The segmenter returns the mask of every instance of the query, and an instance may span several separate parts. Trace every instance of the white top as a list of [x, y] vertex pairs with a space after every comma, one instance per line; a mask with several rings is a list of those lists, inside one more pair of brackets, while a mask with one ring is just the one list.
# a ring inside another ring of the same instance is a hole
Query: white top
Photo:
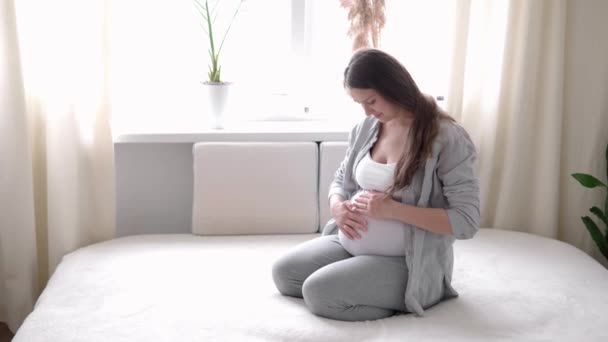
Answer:
[[[373, 255], [396, 256], [403, 256], [405, 249], [405, 224], [399, 221], [388, 219], [378, 219], [367, 217], [367, 226], [368, 230], [366, 232], [358, 231], [361, 236], [360, 239], [351, 240], [340, 231], [338, 232], [341, 244], [351, 255]], [[384, 164], [374, 161], [371, 157], [370, 151], [360, 162], [355, 169], [355, 177], [358, 184], [363, 190], [355, 194], [351, 200], [355, 199], [362, 193], [369, 190], [384, 192], [393, 184], [394, 172], [396, 164]], [[395, 199], [400, 201], [399, 197]]]

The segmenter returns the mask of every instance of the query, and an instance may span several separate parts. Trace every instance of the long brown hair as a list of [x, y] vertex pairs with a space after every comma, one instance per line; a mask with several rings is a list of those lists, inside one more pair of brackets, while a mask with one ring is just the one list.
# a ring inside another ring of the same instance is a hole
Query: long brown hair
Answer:
[[409, 150], [401, 156], [396, 166], [394, 178], [394, 183], [387, 193], [391, 195], [398, 190], [410, 185], [415, 173], [425, 164], [426, 160], [431, 155], [433, 142], [439, 132], [439, 123], [442, 118], [455, 121], [439, 108], [433, 97], [423, 94], [405, 67], [394, 57], [378, 49], [363, 49], [354, 53], [344, 72], [344, 86], [348, 88], [373, 89], [388, 100], [401, 106], [412, 113], [414, 117], [405, 148], [409, 146]]

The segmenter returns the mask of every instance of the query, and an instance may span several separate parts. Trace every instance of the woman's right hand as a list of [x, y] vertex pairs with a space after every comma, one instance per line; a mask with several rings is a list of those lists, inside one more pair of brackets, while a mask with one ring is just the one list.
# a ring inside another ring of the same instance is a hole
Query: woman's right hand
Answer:
[[367, 231], [367, 219], [362, 215], [354, 211], [354, 205], [348, 200], [332, 202], [331, 209], [331, 213], [340, 231], [350, 239], [360, 239], [361, 237], [358, 231]]

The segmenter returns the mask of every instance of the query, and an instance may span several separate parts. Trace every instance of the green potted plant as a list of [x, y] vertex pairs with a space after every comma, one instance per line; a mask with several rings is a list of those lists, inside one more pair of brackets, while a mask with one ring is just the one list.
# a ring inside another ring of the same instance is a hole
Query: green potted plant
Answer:
[[223, 81], [221, 74], [222, 69], [220, 61], [221, 52], [228, 34], [244, 0], [238, 0], [238, 4], [222, 36], [219, 31], [216, 20], [220, 10], [220, 0], [215, 1], [211, 7], [208, 0], [194, 0], [194, 4], [201, 18], [201, 26], [205, 32], [205, 36], [209, 46], [209, 55], [210, 59], [208, 65], [207, 80], [202, 83], [207, 89], [207, 99], [212, 128], [217, 129], [223, 128], [222, 119], [227, 105], [229, 88], [232, 83]]
[[[596, 206], [591, 207], [589, 211], [598, 218], [601, 224], [603, 221], [603, 229], [601, 229], [595, 221], [588, 216], [581, 217], [582, 220], [594, 241], [597, 245], [601, 253], [608, 259], [608, 190], [606, 196], [604, 203], [604, 211]], [[580, 184], [587, 188], [594, 188], [598, 187], [608, 189], [608, 186], [592, 175], [581, 173], [575, 173], [571, 176], [576, 179]], [[608, 146], [607, 144], [605, 155], [607, 164], [606, 171], [606, 176], [608, 180]]]

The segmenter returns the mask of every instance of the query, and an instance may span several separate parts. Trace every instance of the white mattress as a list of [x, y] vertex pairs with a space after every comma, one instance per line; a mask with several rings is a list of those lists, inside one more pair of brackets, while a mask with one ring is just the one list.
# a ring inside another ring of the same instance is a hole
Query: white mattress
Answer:
[[18, 331], [13, 342], [56, 341], [384, 341], [479, 340], [608, 341], [608, 271], [584, 253], [561, 242], [521, 233], [483, 229], [473, 240], [457, 241], [453, 285], [461, 293], [459, 298], [444, 302], [428, 310], [424, 318], [402, 315], [381, 320], [355, 323], [335, 321], [314, 316], [305, 307], [302, 300], [280, 296], [271, 280], [271, 263], [290, 247], [315, 235], [204, 237], [188, 235], [154, 235], [126, 237], [83, 248], [66, 256], [51, 279], [32, 312]]

